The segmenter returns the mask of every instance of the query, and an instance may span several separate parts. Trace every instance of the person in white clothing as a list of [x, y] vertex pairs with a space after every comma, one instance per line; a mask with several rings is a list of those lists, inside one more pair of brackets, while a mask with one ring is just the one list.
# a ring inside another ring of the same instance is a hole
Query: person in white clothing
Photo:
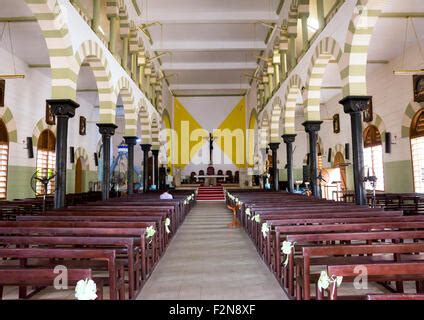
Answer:
[[165, 192], [162, 194], [161, 193], [160, 199], [163, 200], [172, 200], [173, 198], [173, 196], [167, 191]]

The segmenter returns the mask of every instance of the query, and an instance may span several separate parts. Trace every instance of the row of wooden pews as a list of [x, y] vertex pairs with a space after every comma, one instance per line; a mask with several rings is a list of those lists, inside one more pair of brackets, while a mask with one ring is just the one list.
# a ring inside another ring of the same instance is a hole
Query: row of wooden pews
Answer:
[[[65, 269], [68, 277], [68, 286], [74, 286], [78, 280], [91, 279], [97, 284], [97, 299], [109, 299], [114, 300], [135, 299], [167, 248], [172, 238], [195, 202], [194, 191], [176, 192], [173, 200], [159, 200], [159, 194], [143, 194], [108, 200], [75, 204], [63, 209], [49, 211], [38, 214], [18, 215], [15, 221], [0, 221], [0, 297], [4, 296], [4, 287], [19, 286], [19, 299], [28, 299], [47, 287], [51, 288], [59, 270]], [[30, 287], [36, 288], [29, 292]]]
[[[373, 208], [346, 203], [337, 202], [278, 192], [244, 192], [240, 190], [227, 192], [227, 205], [236, 208], [239, 220], [257, 248], [259, 253], [290, 298], [300, 300], [321, 299], [358, 299], [381, 300], [387, 295], [387, 299], [414, 299], [419, 300], [424, 291], [424, 216], [405, 216], [402, 211], [386, 211], [382, 208]], [[373, 295], [364, 289], [369, 285], [379, 295]], [[341, 284], [350, 290], [339, 290]]]
[[[0, 220], [16, 220], [16, 217], [20, 215], [37, 215], [41, 213], [44, 209], [49, 210], [53, 209], [54, 201], [53, 196], [47, 196], [45, 200], [41, 197], [35, 198], [20, 199], [16, 199], [11, 201], [5, 201], [7, 200], [0, 201]], [[86, 203], [95, 201], [99, 201], [103, 198], [101, 192], [85, 192], [87, 193], [71, 194], [66, 194], [66, 204], [71, 205]]]

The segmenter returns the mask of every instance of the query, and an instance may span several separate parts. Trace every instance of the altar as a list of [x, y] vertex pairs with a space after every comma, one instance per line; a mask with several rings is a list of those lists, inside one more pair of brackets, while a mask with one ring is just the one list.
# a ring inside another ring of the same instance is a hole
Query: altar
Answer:
[[208, 186], [217, 186], [217, 180], [221, 178], [226, 182], [226, 180], [228, 177], [228, 175], [195, 175], [194, 177], [196, 178], [196, 182], [199, 182], [199, 179], [205, 179], [205, 185]]

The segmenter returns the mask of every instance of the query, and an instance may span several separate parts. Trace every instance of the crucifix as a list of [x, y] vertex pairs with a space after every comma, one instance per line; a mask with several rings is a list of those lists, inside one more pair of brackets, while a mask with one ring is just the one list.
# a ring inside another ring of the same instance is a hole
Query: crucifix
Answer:
[[210, 165], [213, 165], [213, 143], [215, 140], [215, 138], [214, 138], [212, 133], [209, 133], [209, 140], [208, 138], [209, 143], [210, 159]]

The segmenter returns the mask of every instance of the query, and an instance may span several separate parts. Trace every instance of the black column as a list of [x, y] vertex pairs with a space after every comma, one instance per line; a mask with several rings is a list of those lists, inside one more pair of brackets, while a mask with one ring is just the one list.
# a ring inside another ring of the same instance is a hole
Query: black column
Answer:
[[277, 153], [280, 143], [270, 143], [269, 146], [272, 152], [272, 164], [273, 166], [272, 173], [274, 185], [274, 191], [278, 191], [279, 189], [279, 176], [277, 164]]
[[288, 187], [288, 192], [293, 193], [294, 189], [293, 168], [293, 144], [295, 141], [296, 134], [287, 134], [282, 136], [283, 140], [286, 145], [287, 159], [287, 167]]
[[354, 177], [355, 199], [357, 205], [366, 205], [366, 197], [364, 185], [364, 166], [363, 147], [362, 124], [362, 112], [368, 108], [369, 103], [372, 98], [371, 96], [347, 96], [339, 102], [344, 108], [344, 112], [350, 114], [351, 118], [352, 143], [353, 153], [353, 167]]
[[318, 198], [320, 197], [319, 186], [319, 182], [317, 181], [318, 175], [317, 152], [317, 144], [318, 136], [317, 132], [321, 129], [320, 128], [322, 121], [308, 121], [301, 124], [305, 127], [305, 131], [309, 134], [310, 156], [310, 180], [312, 193], [314, 197]]
[[65, 207], [66, 189], [67, 152], [68, 124], [68, 119], [74, 117], [75, 113], [75, 109], [80, 105], [72, 100], [56, 99], [58, 100], [47, 100], [47, 102], [52, 108], [57, 120], [56, 137], [56, 165], [55, 188], [54, 206], [56, 209]]
[[156, 186], [157, 190], [159, 190], [159, 150], [152, 150], [153, 157], [154, 161], [153, 165], [154, 175], [154, 183]]
[[143, 152], [143, 157], [144, 161], [143, 168], [143, 191], [145, 194], [148, 190], [148, 154], [152, 146], [153, 145], [147, 144], [143, 144], [142, 143], [141, 148]]
[[109, 199], [110, 185], [110, 150], [111, 152], [110, 146], [111, 138], [115, 133], [115, 129], [118, 127], [114, 124], [97, 124], [99, 131], [102, 136], [103, 150], [103, 168], [102, 191], [102, 199], [105, 200]]
[[130, 137], [124, 137], [126, 143], [128, 147], [128, 163], [127, 184], [127, 191], [128, 195], [133, 194], [134, 188], [134, 146], [136, 145], [138, 137], [132, 136], [128, 136]]

